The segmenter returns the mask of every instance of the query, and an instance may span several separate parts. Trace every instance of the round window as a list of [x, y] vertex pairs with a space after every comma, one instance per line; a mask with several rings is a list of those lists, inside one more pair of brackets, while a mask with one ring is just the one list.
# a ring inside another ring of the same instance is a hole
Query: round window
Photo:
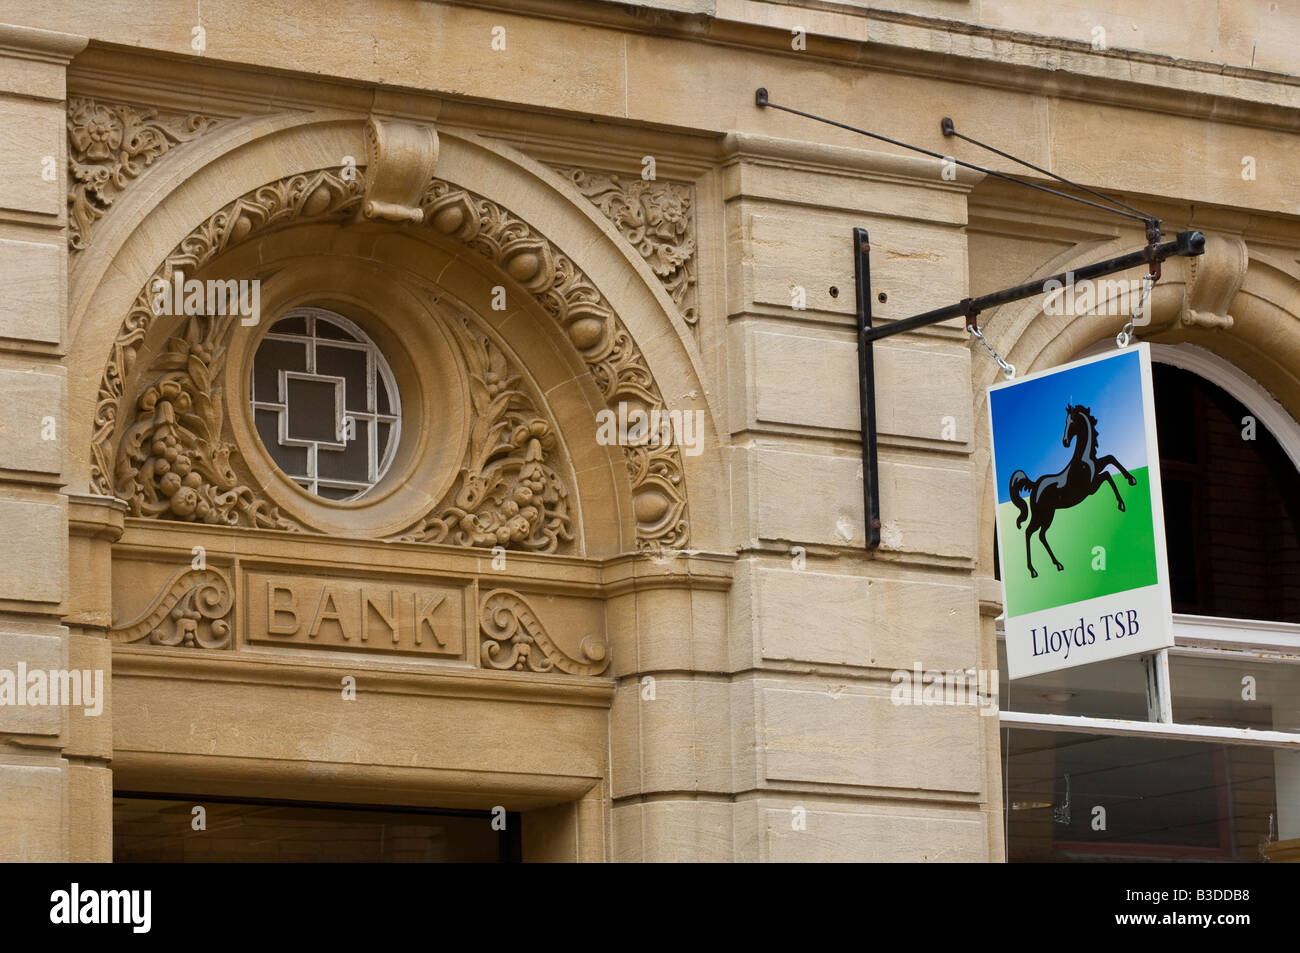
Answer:
[[336, 313], [317, 308], [295, 308], [276, 321], [260, 343], [253, 359], [251, 393], [256, 429], [265, 448], [280, 470], [292, 481], [314, 495], [333, 501], [349, 501], [361, 498], [384, 477], [394, 457], [399, 438], [401, 418], [400, 399], [390, 367], [378, 347], [355, 323]]

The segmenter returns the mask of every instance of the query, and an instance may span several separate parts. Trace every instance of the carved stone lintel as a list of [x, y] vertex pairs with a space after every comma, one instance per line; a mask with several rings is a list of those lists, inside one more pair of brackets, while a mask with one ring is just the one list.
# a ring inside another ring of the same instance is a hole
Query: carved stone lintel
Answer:
[[100, 102], [90, 98], [69, 97], [67, 115], [69, 182], [69, 247], [74, 252], [86, 248], [91, 225], [105, 214], [117, 196], [152, 163], [175, 146], [193, 140], [220, 121], [197, 113], [161, 113], [155, 109], [138, 109], [126, 104]]
[[231, 648], [231, 628], [227, 618], [233, 606], [233, 590], [225, 574], [214, 568], [199, 570], [188, 568], [179, 571], [170, 579], [150, 606], [134, 621], [109, 629], [109, 639], [123, 643], [145, 642], [156, 645], [213, 649]]
[[485, 595], [480, 605], [479, 620], [482, 633], [481, 660], [484, 666], [495, 669], [542, 672], [559, 671], [575, 675], [599, 675], [608, 667], [608, 652], [603, 636], [589, 636], [582, 641], [580, 649], [583, 658], [573, 658], [557, 646], [523, 597], [509, 590], [494, 590]]
[[439, 155], [439, 141], [436, 131], [430, 126], [379, 120], [372, 117], [368, 120], [365, 133], [368, 158], [363, 214], [368, 218], [420, 224], [425, 216], [419, 205], [421, 195], [433, 173]]
[[1185, 327], [1229, 329], [1233, 326], [1233, 318], [1227, 310], [1233, 298], [1240, 290], [1249, 262], [1247, 245], [1240, 239], [1207, 233], [1205, 255], [1185, 259], [1187, 278], [1179, 315], [1179, 323]]

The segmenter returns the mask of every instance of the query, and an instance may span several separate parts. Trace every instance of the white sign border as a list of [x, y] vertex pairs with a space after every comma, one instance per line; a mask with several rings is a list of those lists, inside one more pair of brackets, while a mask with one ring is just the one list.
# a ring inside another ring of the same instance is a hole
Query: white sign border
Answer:
[[[1139, 356], [1146, 459], [1150, 489], [1157, 576], [1155, 585], [1165, 594], [1159, 619], [1166, 637], [1157, 644], [1145, 642], [1132, 650], [1079, 662], [1073, 662], [1025, 671], [1013, 671], [1012, 637], [1015, 626], [1006, 614], [1007, 592], [1005, 578], [999, 580], [1002, 586], [1004, 629], [1009, 680], [1075, 667], [1079, 665], [1149, 653], [1174, 646], [1172, 611], [1169, 584], [1163, 503], [1150, 350], [1148, 343], [1138, 343], [1128, 347], [1059, 365], [1007, 381], [997, 382], [989, 386], [986, 393], [990, 440], [990, 458], [993, 479], [994, 523], [1000, 568], [1007, 565], [1002, 532], [997, 520], [998, 478], [994, 429], [992, 392], [1083, 366], [1114, 359], [1136, 350]], [[1125, 593], [1113, 593], [1108, 596], [1064, 605], [1047, 611], [1060, 612], [1101, 599], [1120, 596]], [[1139, 592], [1154, 588], [1148, 585], [1123, 592]]]

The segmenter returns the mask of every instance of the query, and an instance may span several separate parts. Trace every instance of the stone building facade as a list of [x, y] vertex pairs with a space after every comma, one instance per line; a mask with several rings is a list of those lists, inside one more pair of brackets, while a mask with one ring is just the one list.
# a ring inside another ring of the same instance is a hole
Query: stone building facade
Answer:
[[[202, 6], [0, 0], [0, 395], [0, 667], [104, 673], [102, 712], [39, 704], [0, 707], [0, 857], [110, 861], [123, 794], [509, 813], [523, 860], [1005, 860], [1007, 837], [1000, 724], [975, 705], [901, 707], [890, 700], [897, 670], [996, 670], [998, 605], [985, 393], [999, 369], [954, 320], [876, 347], [882, 541], [866, 550], [851, 229], [870, 229], [874, 319], [889, 321], [1142, 246], [1141, 226], [754, 103], [758, 86], [779, 102], [1009, 172], [1017, 167], [943, 139], [942, 116], [969, 134], [1209, 236], [1204, 259], [1166, 264], [1143, 340], [1196, 347], [1251, 381], [1289, 419], [1300, 415], [1300, 16], [1267, 2], [1093, 3], [1048, 13], [1031, 0], [895, 0], [877, 5], [720, 0], [320, 1], [305, 16], [256, 0]], [[1033, 300], [982, 315], [989, 339], [1022, 372], [1059, 364], [1115, 337], [1124, 315], [1051, 317]], [[658, 411], [676, 439], [646, 446], [618, 429]], [[1297, 792], [1300, 773], [1278, 758], [1278, 791]]]

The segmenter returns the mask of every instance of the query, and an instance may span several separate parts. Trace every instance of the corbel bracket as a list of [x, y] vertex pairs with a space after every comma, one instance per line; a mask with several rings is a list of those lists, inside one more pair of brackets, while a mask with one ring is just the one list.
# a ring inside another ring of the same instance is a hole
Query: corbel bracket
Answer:
[[364, 218], [420, 224], [423, 220], [423, 212], [419, 206], [421, 196], [432, 175], [439, 155], [439, 139], [432, 126], [377, 119], [371, 116], [366, 125], [367, 166], [366, 187], [362, 211]]

